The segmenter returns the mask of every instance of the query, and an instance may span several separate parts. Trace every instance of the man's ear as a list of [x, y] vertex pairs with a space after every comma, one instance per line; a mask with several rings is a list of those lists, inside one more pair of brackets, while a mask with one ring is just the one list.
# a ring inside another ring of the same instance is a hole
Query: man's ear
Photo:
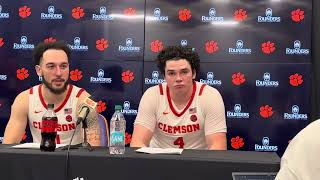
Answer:
[[192, 79], [194, 80], [196, 77], [196, 71], [194, 69], [193, 72]]
[[40, 66], [41, 65], [36, 65], [35, 68], [36, 72], [38, 76], [42, 76], [42, 72]]

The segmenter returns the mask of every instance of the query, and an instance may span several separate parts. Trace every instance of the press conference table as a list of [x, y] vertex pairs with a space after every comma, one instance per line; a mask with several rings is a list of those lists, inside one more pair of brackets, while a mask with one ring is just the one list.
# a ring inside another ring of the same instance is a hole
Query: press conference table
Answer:
[[[115, 180], [167, 180], [171, 179], [196, 180], [208, 179], [213, 180], [227, 180], [232, 179], [231, 172], [278, 172], [280, 165], [280, 158], [276, 153], [262, 152], [236, 151], [217, 151], [195, 150], [184, 150], [181, 155], [156, 155], [137, 153], [134, 148], [126, 148], [126, 153], [123, 155], [109, 155], [107, 148], [97, 147], [93, 151], [89, 152], [81, 150], [71, 150], [69, 158], [69, 180], [100, 180], [104, 179]], [[0, 144], [0, 180], [66, 180], [65, 171], [66, 173], [66, 152], [58, 149], [54, 152], [44, 152], [34, 149], [14, 149], [10, 146]]]

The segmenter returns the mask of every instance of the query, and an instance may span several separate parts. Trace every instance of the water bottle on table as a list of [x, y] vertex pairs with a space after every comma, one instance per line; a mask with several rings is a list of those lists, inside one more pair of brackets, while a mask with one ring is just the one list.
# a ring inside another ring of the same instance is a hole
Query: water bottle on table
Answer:
[[115, 111], [111, 119], [110, 124], [110, 143], [109, 150], [110, 154], [124, 154], [125, 150], [125, 139], [126, 121], [121, 111], [122, 109], [122, 107], [118, 105], [115, 106]]

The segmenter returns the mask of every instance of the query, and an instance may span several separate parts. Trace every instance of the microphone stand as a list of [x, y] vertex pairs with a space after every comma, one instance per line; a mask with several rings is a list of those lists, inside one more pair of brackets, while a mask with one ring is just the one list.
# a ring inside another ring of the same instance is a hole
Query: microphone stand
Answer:
[[[86, 133], [87, 127], [88, 129], [86, 118], [87, 120], [87, 114], [83, 120], [79, 118], [78, 117], [78, 122], [81, 121], [82, 123], [83, 133], [84, 137], [84, 141], [82, 143], [74, 145], [70, 145], [70, 149], [75, 149], [91, 151], [94, 149], [92, 147], [89, 142], [88, 144], [87, 137], [87, 131]], [[68, 148], [68, 146], [66, 146], [61, 149], [63, 150], [67, 150]]]

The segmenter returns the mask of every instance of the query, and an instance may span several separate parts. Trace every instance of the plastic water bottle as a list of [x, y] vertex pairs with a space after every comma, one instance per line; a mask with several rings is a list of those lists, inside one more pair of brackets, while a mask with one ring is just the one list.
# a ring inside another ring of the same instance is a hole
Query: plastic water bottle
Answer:
[[122, 107], [116, 105], [115, 108], [115, 112], [112, 117], [110, 123], [110, 140], [109, 153], [112, 154], [124, 154], [125, 152], [125, 135], [126, 125], [126, 121], [122, 113], [121, 114]]

